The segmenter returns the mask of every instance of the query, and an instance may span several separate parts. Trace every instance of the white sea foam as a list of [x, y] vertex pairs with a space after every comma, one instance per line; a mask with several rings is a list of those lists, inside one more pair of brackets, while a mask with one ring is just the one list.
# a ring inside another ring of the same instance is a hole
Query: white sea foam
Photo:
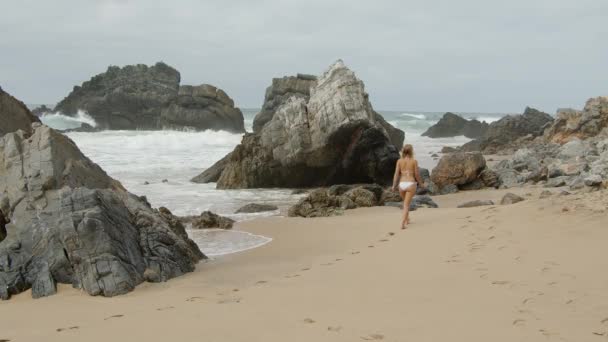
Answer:
[[197, 230], [189, 229], [188, 234], [197, 244], [203, 253], [209, 257], [214, 257], [243, 251], [259, 247], [273, 241], [268, 237], [257, 235], [242, 231], [234, 230], [210, 229], [205, 229]]
[[427, 118], [425, 114], [419, 114], [407, 113], [403, 113], [400, 115], [404, 118], [410, 118], [420, 120], [426, 120]]
[[78, 128], [79, 128], [83, 122], [92, 126], [96, 128], [97, 124], [93, 118], [88, 114], [85, 111], [79, 110], [78, 111], [76, 116], [67, 116], [60, 113], [45, 113], [40, 116], [40, 120], [45, 124], [49, 126], [60, 130]]

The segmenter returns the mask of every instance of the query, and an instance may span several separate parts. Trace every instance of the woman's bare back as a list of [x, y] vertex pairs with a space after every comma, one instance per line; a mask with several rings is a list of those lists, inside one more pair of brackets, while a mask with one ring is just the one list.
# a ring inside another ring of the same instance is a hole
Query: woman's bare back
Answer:
[[414, 158], [406, 157], [402, 158], [398, 161], [400, 172], [400, 181], [407, 181], [409, 182], [416, 181], [416, 176], [417, 162]]

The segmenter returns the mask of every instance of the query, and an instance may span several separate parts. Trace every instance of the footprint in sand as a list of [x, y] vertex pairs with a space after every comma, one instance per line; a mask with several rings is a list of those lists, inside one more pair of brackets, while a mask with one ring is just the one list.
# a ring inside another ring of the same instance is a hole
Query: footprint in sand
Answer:
[[368, 248], [373, 248], [376, 246], [372, 245], [368, 245]]
[[8, 339], [0, 339], [0, 342], [9, 342], [12, 340]]
[[116, 318], [121, 318], [125, 316], [121, 314], [116, 314], [118, 315], [113, 315], [106, 318], [103, 320], [108, 320]]
[[264, 280], [259, 280], [261, 281], [257, 281], [256, 284], [257, 285], [265, 284], [268, 283], [268, 282]]
[[361, 339], [366, 340], [382, 340], [384, 339], [384, 335], [380, 334], [369, 334], [371, 335], [361, 337]]
[[517, 326], [521, 326], [525, 325], [526, 321], [523, 319], [517, 319], [513, 321], [512, 325]]
[[482, 274], [479, 276], [481, 279], [486, 279], [488, 275], [489, 274], [484, 274], [486, 273]]
[[338, 258], [334, 260], [337, 262], [341, 261], [344, 259]]
[[529, 298], [525, 298], [522, 302], [523, 305], [530, 304], [528, 303], [533, 303], [534, 301], [534, 299], [530, 297]]
[[300, 275], [298, 274], [294, 274], [296, 275], [288, 275], [284, 277], [287, 278], [289, 279], [292, 278], [300, 277]]
[[[70, 330], [75, 330], [79, 329], [79, 326], [71, 326], [73, 327], [63, 328], [59, 328], [55, 330], [58, 332], [60, 332]], [[9, 339], [8, 341], [10, 341]]]
[[329, 266], [334, 264], [331, 262], [327, 263], [324, 263], [320, 265], [322, 266]]
[[220, 304], [224, 304], [239, 303], [241, 302], [242, 298], [238, 297], [234, 298], [228, 298], [220, 300], [216, 303]]
[[388, 234], [389, 236], [393, 236], [396, 234], [393, 232], [389, 232]]
[[494, 230], [496, 228], [494, 226], [490, 226], [486, 229], [490, 230]]
[[360, 252], [358, 251], [354, 251], [350, 253], [353, 255], [360, 254]]
[[338, 332], [342, 330], [342, 328], [343, 327], [339, 326], [334, 327], [330, 326], [326, 329], [329, 331], [334, 332]]
[[305, 318], [303, 321], [303, 322], [308, 324], [312, 324], [316, 323], [316, 321], [310, 318]]
[[188, 302], [192, 302], [200, 300], [202, 300], [205, 298], [203, 297], [189, 297], [191, 298], [187, 298], [186, 301]]
[[390, 240], [386, 239], [383, 239], [379, 240], [379, 242], [387, 242]]
[[505, 285], [510, 284], [510, 281], [500, 280], [502, 281], [493, 281], [492, 284], [495, 285]]
[[301, 271], [308, 271], [311, 269], [309, 268], [302, 268]]
[[166, 307], [158, 308], [155, 310], [160, 311], [164, 311], [174, 309], [174, 307], [173, 306], [170, 306]]

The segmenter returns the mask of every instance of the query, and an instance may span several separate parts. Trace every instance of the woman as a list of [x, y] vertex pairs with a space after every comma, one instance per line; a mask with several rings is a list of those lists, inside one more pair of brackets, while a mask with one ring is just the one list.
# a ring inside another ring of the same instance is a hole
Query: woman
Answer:
[[410, 223], [409, 216], [409, 208], [413, 197], [416, 193], [417, 188], [417, 184], [419, 184], [423, 187], [424, 185], [420, 177], [417, 159], [414, 159], [414, 152], [411, 144], [407, 144], [403, 146], [401, 153], [401, 159], [397, 160], [393, 184], [393, 189], [398, 190], [403, 201], [403, 215], [401, 229], [406, 229], [406, 225]]

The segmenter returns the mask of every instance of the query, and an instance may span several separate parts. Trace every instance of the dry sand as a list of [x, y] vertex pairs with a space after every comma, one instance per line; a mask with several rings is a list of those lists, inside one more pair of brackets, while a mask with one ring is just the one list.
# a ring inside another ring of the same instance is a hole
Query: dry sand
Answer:
[[35, 301], [25, 292], [0, 305], [0, 341], [325, 341], [356, 341], [369, 340], [398, 341], [600, 341], [608, 339], [608, 263], [606, 243], [608, 239], [607, 192], [538, 199], [539, 189], [517, 189], [511, 191], [527, 197], [526, 201], [512, 205], [456, 209], [455, 204], [471, 199], [499, 199], [505, 191], [476, 191], [436, 197], [442, 209], [423, 209], [413, 213], [411, 227], [404, 231], [398, 229], [400, 210], [388, 207], [352, 210], [342, 217], [307, 219], [268, 218], [242, 223], [238, 228], [272, 237], [274, 241], [262, 247], [201, 264], [194, 273], [160, 284], [144, 284], [131, 294], [112, 298], [92, 297], [62, 285], [57, 295]]

